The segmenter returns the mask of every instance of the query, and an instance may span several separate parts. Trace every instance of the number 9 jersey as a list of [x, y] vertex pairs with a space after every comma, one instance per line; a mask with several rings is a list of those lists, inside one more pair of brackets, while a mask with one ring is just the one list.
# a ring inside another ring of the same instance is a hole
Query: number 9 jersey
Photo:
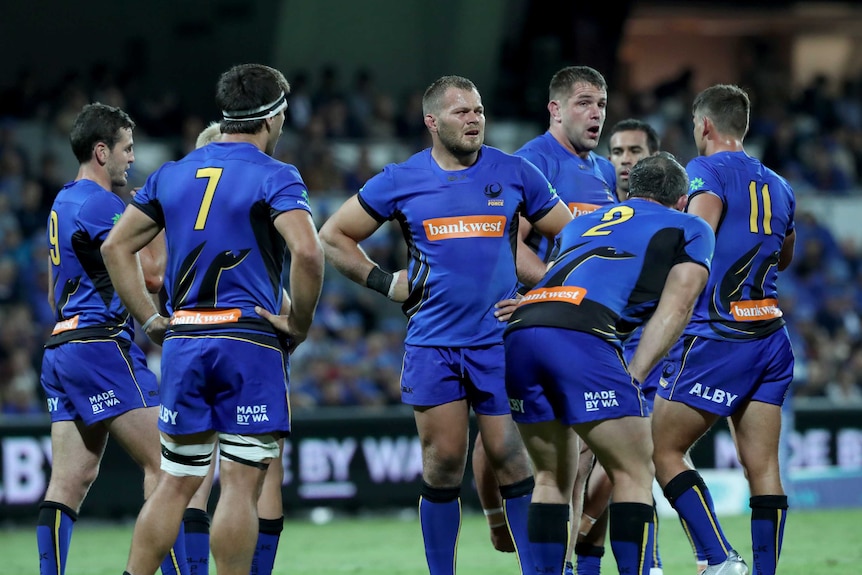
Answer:
[[714, 194], [722, 201], [723, 211], [716, 234], [716, 245], [711, 272], [707, 285], [698, 300], [685, 334], [714, 339], [736, 340], [759, 339], [776, 331], [784, 325], [776, 287], [779, 257], [785, 237], [794, 230], [795, 199], [791, 188], [785, 179], [744, 152], [722, 152], [693, 159], [686, 168], [690, 183], [689, 200], [702, 193]]

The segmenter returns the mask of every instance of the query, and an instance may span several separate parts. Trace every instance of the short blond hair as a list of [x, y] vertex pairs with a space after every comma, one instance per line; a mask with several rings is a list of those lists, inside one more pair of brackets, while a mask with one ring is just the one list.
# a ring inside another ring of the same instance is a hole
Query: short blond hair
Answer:
[[215, 141], [220, 141], [221, 137], [220, 124], [219, 122], [211, 122], [198, 136], [196, 140], [195, 147], [197, 149]]

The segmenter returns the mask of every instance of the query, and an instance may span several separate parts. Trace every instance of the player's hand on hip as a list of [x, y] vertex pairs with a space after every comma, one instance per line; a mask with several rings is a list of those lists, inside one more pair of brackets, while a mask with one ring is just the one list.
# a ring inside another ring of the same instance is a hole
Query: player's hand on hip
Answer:
[[409, 289], [408, 272], [405, 268], [396, 272], [396, 276], [395, 283], [393, 287], [393, 292], [390, 298], [393, 301], [403, 303], [409, 296]]
[[292, 353], [307, 337], [307, 331], [302, 331], [298, 329], [292, 323], [289, 315], [279, 315], [273, 314], [259, 306], [255, 306], [255, 312], [270, 323], [282, 336], [286, 336], [287, 346], [288, 353]]
[[523, 297], [521, 294], [516, 294], [515, 298], [501, 300], [495, 304], [495, 309], [494, 316], [501, 322], [507, 322], [517, 308], [519, 303]]
[[166, 331], [170, 325], [170, 318], [162, 316], [157, 317], [151, 324], [147, 326], [145, 333], [151, 341], [160, 346], [162, 345], [165, 337]]

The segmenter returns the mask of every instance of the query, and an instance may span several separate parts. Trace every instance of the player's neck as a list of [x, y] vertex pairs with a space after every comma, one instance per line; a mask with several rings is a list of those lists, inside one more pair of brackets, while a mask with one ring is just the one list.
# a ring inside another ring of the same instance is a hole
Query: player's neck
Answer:
[[268, 132], [264, 130], [255, 134], [235, 133], [223, 133], [219, 141], [225, 143], [248, 143], [253, 145], [262, 151], [265, 151], [268, 136]]
[[442, 147], [432, 147], [431, 152], [432, 157], [439, 167], [446, 171], [458, 171], [467, 169], [475, 164], [478, 158], [479, 152], [463, 155], [457, 155], [453, 154], [448, 150]]
[[743, 143], [741, 139], [717, 134], [715, 138], [707, 140], [706, 151], [706, 155], [710, 155], [722, 152], [739, 152], [744, 151]]
[[88, 180], [95, 182], [103, 188], [109, 191], [112, 191], [112, 185], [110, 177], [107, 172], [102, 166], [94, 165], [92, 161], [81, 165], [80, 166], [75, 181]]

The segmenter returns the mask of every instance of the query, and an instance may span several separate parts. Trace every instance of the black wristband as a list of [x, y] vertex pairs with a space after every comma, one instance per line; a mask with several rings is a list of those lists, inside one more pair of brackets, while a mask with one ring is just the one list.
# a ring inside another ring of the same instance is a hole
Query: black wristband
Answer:
[[370, 271], [366, 279], [366, 286], [388, 297], [391, 284], [394, 276], [392, 273], [386, 272], [375, 266]]

